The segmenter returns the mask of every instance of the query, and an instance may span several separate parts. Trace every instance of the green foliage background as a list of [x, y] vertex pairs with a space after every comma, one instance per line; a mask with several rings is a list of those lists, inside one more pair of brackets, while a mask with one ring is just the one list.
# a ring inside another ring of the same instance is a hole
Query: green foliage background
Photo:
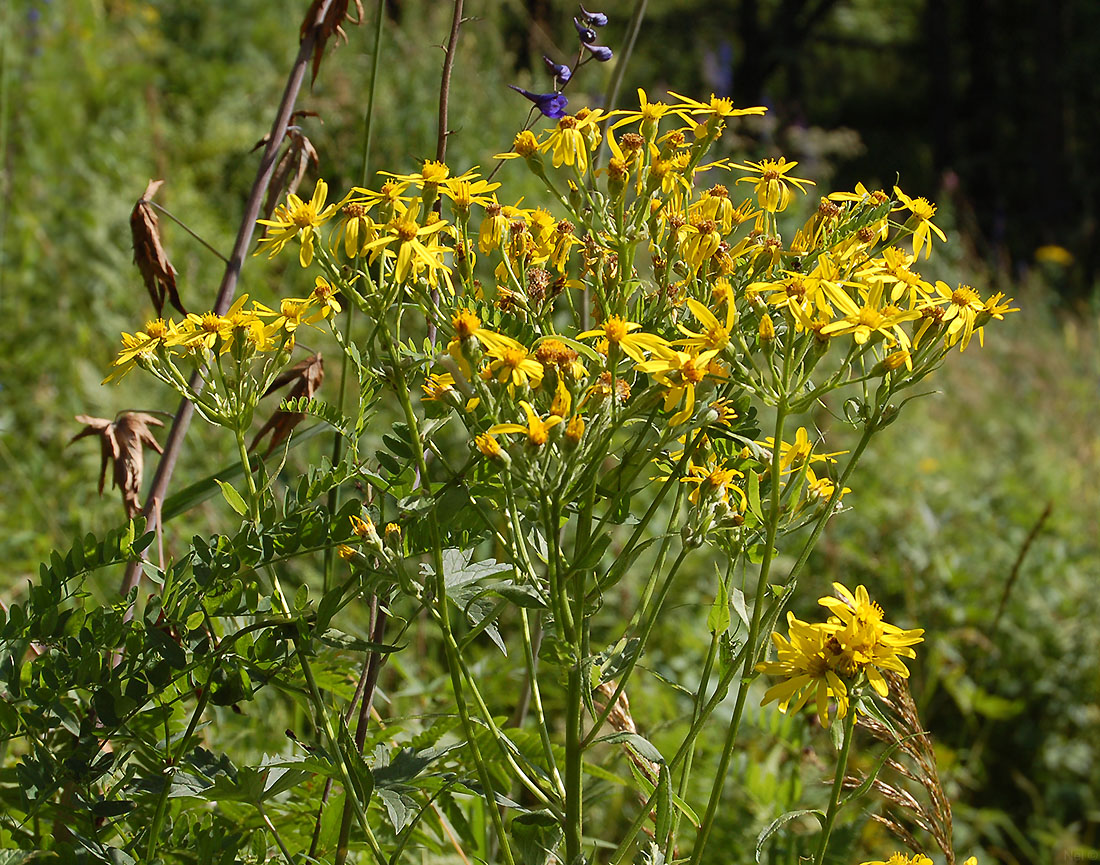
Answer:
[[[940, 749], [941, 767], [954, 803], [959, 850], [985, 850], [984, 861], [1041, 862], [1100, 847], [1100, 648], [1095, 635], [1100, 571], [1100, 437], [1096, 425], [1100, 361], [1096, 309], [1068, 313], [1056, 293], [1074, 276], [1057, 265], [1008, 271], [1002, 257], [977, 257], [989, 246], [964, 195], [942, 197], [939, 224], [964, 230], [938, 277], [1000, 287], [1017, 297], [1024, 311], [933, 379], [942, 393], [917, 403], [867, 456], [847, 513], [830, 527], [811, 569], [822, 593], [833, 579], [867, 584], [895, 619], [920, 624], [929, 634], [914, 675], [914, 692]], [[150, 177], [168, 181], [157, 199], [218, 248], [228, 249], [256, 167], [253, 144], [265, 133], [293, 54], [304, 2], [241, 0], [231, 3], [16, 0], [0, 8], [0, 152], [0, 303], [7, 324], [0, 332], [0, 601], [20, 600], [50, 551], [89, 531], [102, 533], [120, 522], [116, 498], [95, 496], [96, 449], [86, 441], [67, 447], [80, 413], [109, 417], [121, 409], [174, 411], [174, 400], [151, 384], [100, 387], [122, 331], [141, 325], [150, 309], [131, 259], [128, 213]], [[526, 104], [504, 87], [509, 81], [538, 89], [537, 53], [573, 44], [564, 4], [468, 4], [452, 101], [449, 164], [488, 165], [523, 121]], [[434, 151], [438, 71], [449, 14], [443, 3], [390, 3], [379, 87], [372, 166], [405, 172]], [[810, 104], [778, 103], [775, 120], [749, 130], [743, 144], [750, 158], [778, 145], [818, 179], [848, 186], [862, 164], [869, 182], [893, 180], [881, 166], [920, 142], [890, 138], [891, 118], [848, 116], [839, 98], [824, 106], [818, 82], [773, 84], [775, 96], [798, 94]], [[812, 749], [829, 747], [819, 732], [767, 709], [754, 714], [753, 752], [733, 772], [744, 779], [717, 829], [716, 849], [752, 849], [755, 834], [743, 835], [747, 814], [757, 829], [804, 797], [822, 797]], [[366, 28], [349, 28], [349, 43], [328, 56], [315, 86], [299, 105], [321, 116], [303, 121], [333, 190], [359, 182], [363, 109], [370, 62]], [[703, 95], [707, 31], [695, 5], [653, 1], [626, 84]], [[675, 735], [684, 704], [664, 680], [691, 681], [676, 635], [695, 632], [704, 644], [709, 575], [701, 573], [668, 623], [669, 645], [632, 701], [655, 744]], [[819, 27], [888, 45], [913, 37], [929, 12], [924, 4], [856, 1], [831, 4]], [[162, 219], [167, 247], [189, 307], [209, 305], [222, 265], [184, 232]], [[899, 105], [906, 97], [901, 55], [878, 61], [830, 47], [829, 40], [810, 44], [820, 65], [842, 81], [863, 81], [889, 70]], [[196, 478], [232, 461], [211, 431], [195, 424], [176, 478]], [[279, 266], [258, 258], [247, 262], [241, 289], [266, 302], [294, 291]], [[431, 706], [433, 647], [424, 645], [424, 669], [388, 668], [386, 687]], [[256, 740], [258, 728], [226, 711], [219, 720], [226, 750], [271, 753], [284, 743]], [[167, 542], [218, 529], [225, 505], [209, 503], [171, 524]], [[587, 74], [571, 102], [596, 101], [606, 82]], [[851, 829], [886, 851], [890, 844], [873, 823], [861, 822]], [[613, 35], [623, 33], [628, 4], [607, 3]], [[761, 3], [766, 20], [777, 21], [787, 4]], [[531, 11], [554, 24], [548, 31], [529, 28]], [[1029, 546], [1026, 540], [1049, 504], [1050, 513]], [[94, 588], [109, 599], [118, 587], [106, 581]], [[792, 122], [800, 112], [822, 123]], [[319, 439], [302, 450], [327, 450]]]

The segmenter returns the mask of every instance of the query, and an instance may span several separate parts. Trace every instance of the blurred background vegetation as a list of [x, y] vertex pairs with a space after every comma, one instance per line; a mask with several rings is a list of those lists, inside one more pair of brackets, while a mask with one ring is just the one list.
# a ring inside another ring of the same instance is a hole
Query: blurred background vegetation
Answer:
[[[868, 457], [842, 515], [819, 547], [801, 612], [835, 579], [866, 584], [898, 623], [929, 629], [912, 688], [940, 752], [941, 768], [954, 803], [957, 846], [998, 862], [1051, 862], [1100, 849], [1100, 492], [1097, 182], [1092, 149], [1100, 138], [1100, 5], [1091, 0], [651, 0], [619, 101], [629, 106], [639, 85], [657, 100], [666, 88], [701, 98], [712, 92], [771, 109], [765, 119], [736, 127], [729, 155], [750, 158], [784, 153], [820, 191], [894, 185], [939, 202], [938, 222], [953, 238], [927, 276], [1013, 294], [1024, 310], [937, 375], [939, 394], [911, 405]], [[294, 53], [305, 0], [235, 0], [231, 3], [119, 0], [5, 0], [0, 8], [0, 306], [8, 323], [0, 332], [0, 601], [20, 597], [51, 549], [119, 523], [115, 494], [96, 497], [97, 451], [88, 441], [68, 447], [79, 413], [108, 417], [123, 409], [174, 411], [175, 402], [146, 378], [100, 387], [123, 330], [138, 328], [152, 312], [132, 260], [127, 216], [151, 177], [167, 181], [156, 199], [223, 252], [230, 247], [258, 158], [251, 148], [266, 132]], [[557, 0], [467, 1], [452, 99], [448, 163], [458, 169], [491, 163], [526, 117], [526, 105], [505, 84], [545, 90], [541, 54], [569, 63], [575, 49], [571, 5]], [[438, 78], [450, 4], [428, 0], [388, 0], [371, 166], [404, 172], [434, 153]], [[713, 848], [752, 850], [756, 831], [804, 795], [794, 779], [818, 766], [813, 748], [828, 748], [827, 738], [768, 710], [756, 717], [755, 758], [741, 766]], [[298, 105], [319, 115], [303, 121], [334, 194], [360, 181], [363, 111], [371, 61], [367, 27], [353, 28]], [[653, 675], [632, 699], [639, 722], [658, 744], [675, 734], [685, 703], [664, 680], [692, 680], [682, 634], [704, 641], [710, 576], [703, 573], [670, 620], [667, 649], [650, 660]], [[162, 218], [166, 244], [189, 308], [210, 306], [222, 264], [186, 233]], [[229, 462], [214, 434], [196, 423], [176, 475], [178, 487]], [[265, 302], [303, 290], [283, 263], [247, 262], [241, 288]], [[172, 523], [167, 543], [221, 527], [225, 507], [209, 503]], [[611, 69], [589, 66], [569, 89], [572, 106], [601, 104]], [[606, 42], [618, 51], [634, 3], [608, 0]], [[404, 694], [429, 693], [426, 671], [390, 669], [387, 687]], [[853, 826], [870, 848], [888, 853], [892, 842], [865, 816]], [[515, 195], [536, 190], [510, 165], [502, 175]], [[817, 423], [827, 433], [835, 421], [823, 411]]]

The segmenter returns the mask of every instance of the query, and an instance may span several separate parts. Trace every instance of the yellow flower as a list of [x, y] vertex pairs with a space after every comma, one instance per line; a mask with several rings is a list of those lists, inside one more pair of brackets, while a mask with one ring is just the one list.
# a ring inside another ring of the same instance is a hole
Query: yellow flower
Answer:
[[317, 276], [315, 280], [315, 285], [312, 295], [312, 300], [321, 304], [323, 309], [321, 311], [322, 317], [326, 317], [330, 312], [338, 315], [342, 310], [342, 306], [336, 298], [337, 292], [336, 288], [322, 276]]
[[424, 384], [421, 386], [424, 394], [423, 399], [427, 401], [442, 401], [448, 397], [454, 390], [455, 378], [449, 374], [430, 374]]
[[865, 303], [861, 307], [843, 293], [838, 293], [833, 299], [846, 316], [823, 327], [820, 332], [824, 337], [851, 333], [857, 345], [865, 345], [873, 334], [877, 333], [892, 343], [899, 342], [906, 348], [910, 341], [899, 325], [904, 322], [919, 318], [920, 314], [917, 310], [903, 311], [893, 307], [879, 307], [884, 284], [880, 282], [872, 288]]
[[257, 222], [268, 227], [268, 234], [259, 241], [259, 245], [270, 244], [271, 257], [280, 252], [289, 240], [296, 237], [300, 243], [300, 265], [307, 268], [312, 260], [314, 249], [314, 237], [317, 228], [330, 218], [340, 205], [334, 204], [326, 207], [327, 185], [324, 180], [318, 179], [311, 201], [306, 202], [293, 193], [288, 195], [286, 204], [277, 206], [271, 219], [262, 219]]
[[689, 462], [688, 475], [681, 479], [682, 483], [696, 484], [695, 489], [689, 494], [689, 500], [698, 506], [702, 497], [714, 497], [728, 504], [730, 490], [734, 492], [740, 501], [738, 510], [743, 511], [747, 508], [747, 500], [743, 491], [733, 484], [734, 478], [744, 478], [743, 472], [717, 464], [699, 465]]
[[363, 246], [375, 239], [377, 226], [369, 215], [367, 205], [357, 201], [349, 201], [341, 208], [342, 218], [330, 240], [330, 248], [335, 252], [342, 244], [347, 258], [357, 258], [362, 252]]
[[760, 162], [748, 162], [744, 165], [735, 164], [731, 167], [758, 173], [759, 177], [743, 177], [738, 179], [736, 183], [751, 182], [755, 184], [754, 189], [759, 205], [767, 212], [782, 212], [788, 206], [790, 199], [789, 183], [805, 193], [804, 184], [808, 183], [813, 185], [813, 181], [787, 176], [787, 172], [796, 166], [798, 162], [787, 162], [783, 156], [778, 160], [765, 159]]
[[948, 324], [944, 343], [949, 347], [961, 340], [960, 350], [965, 350], [972, 336], [977, 323], [978, 315], [986, 311], [985, 305], [976, 291], [968, 285], [960, 284], [954, 291], [945, 283], [936, 281], [935, 290], [942, 300], [946, 301], [942, 322]]
[[480, 434], [475, 437], [475, 443], [479, 451], [485, 456], [492, 458], [498, 458], [502, 455], [502, 450], [499, 443], [493, 435], [489, 434]]
[[737, 317], [736, 305], [728, 302], [725, 323], [720, 322], [714, 314], [703, 304], [692, 298], [688, 298], [686, 303], [696, 318], [706, 329], [702, 334], [694, 332], [682, 325], [677, 326], [689, 338], [676, 341], [676, 344], [701, 350], [708, 349], [723, 351], [730, 342], [730, 334]]
[[826, 627], [799, 621], [792, 612], [787, 612], [788, 638], [774, 631], [771, 637], [777, 653], [776, 661], [766, 661], [757, 665], [756, 670], [769, 676], [780, 676], [785, 679], [769, 688], [761, 699], [761, 706], [778, 699], [780, 712], [798, 712], [811, 697], [815, 697], [818, 717], [823, 726], [829, 727], [828, 701], [831, 696], [837, 703], [837, 718], [846, 716], [848, 709], [848, 687], [837, 672], [847, 665], [839, 645]]
[[704, 103], [676, 93], [670, 90], [668, 94], [680, 100], [680, 105], [676, 108], [687, 109], [690, 114], [721, 118], [749, 115], [763, 115], [768, 110], [764, 107], [758, 106], [742, 109], [734, 109], [732, 99], [718, 97], [712, 94], [709, 101]]
[[422, 227], [416, 220], [419, 203], [417, 202], [392, 219], [385, 227], [383, 234], [363, 247], [363, 251], [380, 251], [393, 243], [397, 243], [395, 278], [401, 284], [412, 274], [426, 268], [431, 275], [439, 270], [449, 275], [450, 269], [442, 260], [443, 248], [438, 246], [429, 248], [421, 240], [446, 229], [448, 225], [445, 221], [431, 218], [435, 215], [431, 213]]
[[849, 655], [855, 668], [864, 672], [873, 688], [882, 696], [887, 696], [888, 686], [879, 668], [890, 670], [907, 679], [909, 672], [900, 658], [913, 658], [917, 655], [911, 646], [923, 641], [923, 629], [904, 630], [883, 620], [884, 612], [878, 604], [871, 601], [865, 587], [859, 585], [854, 594], [837, 581], [832, 584], [838, 598], [824, 597], [818, 601], [833, 614], [828, 624], [837, 640]]
[[640, 123], [639, 131], [647, 140], [652, 141], [661, 119], [665, 116], [670, 114], [678, 117], [684, 121], [688, 120], [688, 113], [683, 109], [670, 106], [662, 102], [649, 102], [647, 95], [643, 89], [639, 88], [637, 92], [639, 99], [639, 110], [635, 111], [621, 110], [612, 111], [610, 116], [620, 118], [610, 127], [612, 131], [627, 124]]
[[451, 200], [454, 211], [463, 219], [467, 218], [473, 205], [485, 206], [493, 200], [488, 194], [499, 188], [500, 183], [491, 183], [485, 180], [463, 180], [457, 178], [441, 186], [441, 192]]
[[562, 417], [555, 415], [550, 415], [544, 420], [537, 415], [531, 405], [526, 401], [520, 401], [520, 405], [524, 410], [527, 417], [527, 425], [508, 423], [495, 425], [488, 430], [489, 435], [519, 433], [526, 434], [528, 443], [535, 447], [540, 447], [548, 441], [549, 430], [563, 421]]
[[584, 174], [588, 167], [588, 151], [599, 143], [600, 137], [598, 122], [604, 116], [600, 109], [583, 114], [562, 116], [538, 148], [542, 151], [552, 152], [552, 163], [556, 169], [562, 165], [575, 166], [579, 174]]
[[915, 258], [919, 258], [921, 251], [927, 246], [926, 258], [930, 256], [932, 246], [931, 233], [935, 233], [941, 242], [948, 242], [944, 232], [930, 221], [936, 212], [936, 206], [923, 197], [911, 198], [902, 191], [899, 187], [895, 186], [894, 191], [904, 208], [909, 210], [916, 219], [917, 223], [913, 235], [913, 254]]
[[574, 445], [578, 444], [583, 436], [585, 429], [585, 422], [582, 416], [578, 415], [574, 415], [569, 421], [566, 426], [564, 434], [566, 441]]
[[608, 317], [599, 328], [579, 333], [578, 339], [597, 337], [607, 338], [609, 344], [618, 346], [624, 354], [640, 364], [645, 360], [644, 352], [651, 352], [668, 347], [668, 343], [660, 337], [653, 334], [631, 332], [642, 328], [640, 324], [628, 321], [621, 317], [612, 315]]
[[[780, 472], [784, 474], [799, 469], [803, 464], [821, 462], [837, 462], [833, 457], [848, 453], [846, 451], [823, 454], [813, 454], [813, 445], [810, 441], [806, 427], [800, 427], [796, 432], [795, 442], [790, 444], [784, 441], [780, 443]], [[774, 448], [774, 437], [767, 437], [763, 442], [769, 450]]]
[[[915, 854], [911, 855], [897, 851], [884, 861], [880, 860], [861, 863], [861, 865], [933, 865], [933, 861], [928, 857], [922, 854]], [[976, 865], [977, 861], [976, 857], [970, 857], [963, 865]]]
[[519, 386], [529, 386], [536, 389], [541, 383], [544, 371], [542, 364], [533, 358], [522, 344], [510, 338], [498, 335], [496, 344], [488, 347], [487, 353], [492, 360], [489, 365], [490, 374], [502, 383], [508, 382], [510, 391]]
[[637, 364], [637, 369], [654, 377], [658, 382], [666, 387], [663, 409], [668, 412], [683, 401], [683, 408], [669, 419], [669, 424], [673, 427], [683, 423], [691, 417], [694, 407], [696, 385], [702, 382], [707, 372], [710, 361], [719, 352], [715, 351], [707, 351], [697, 354], [679, 351], [669, 348], [662, 348], [657, 351], [657, 356], [648, 361]]

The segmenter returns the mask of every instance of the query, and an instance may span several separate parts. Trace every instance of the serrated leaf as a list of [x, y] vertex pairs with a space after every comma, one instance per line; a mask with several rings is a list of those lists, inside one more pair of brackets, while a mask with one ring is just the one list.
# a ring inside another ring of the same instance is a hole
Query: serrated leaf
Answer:
[[515, 840], [519, 855], [519, 861], [526, 865], [545, 865], [555, 853], [563, 835], [560, 823], [553, 815], [546, 811], [536, 811], [518, 816], [508, 825]]

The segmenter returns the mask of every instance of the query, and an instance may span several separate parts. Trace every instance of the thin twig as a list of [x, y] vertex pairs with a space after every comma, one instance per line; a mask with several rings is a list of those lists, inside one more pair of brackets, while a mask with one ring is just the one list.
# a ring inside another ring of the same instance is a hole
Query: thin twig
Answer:
[[1011, 592], [1018, 578], [1023, 560], [1045, 523], [1051, 515], [1053, 510], [1053, 500], [1048, 503], [1021, 546], [1004, 587], [997, 610], [990, 629], [990, 637], [994, 638]]
[[147, 199], [142, 199], [141, 203], [146, 203], [162, 213], [175, 223], [196, 240], [208, 250], [222, 261], [228, 265], [229, 261], [226, 257], [167, 209], [154, 201]]
[[[213, 309], [216, 315], [224, 315], [232, 303], [244, 258], [250, 245], [261, 206], [275, 168], [276, 158], [294, 110], [321, 24], [334, 0], [326, 0], [318, 7], [313, 25], [301, 42], [295, 62], [289, 75], [242, 219], [234, 246], [226, 266]], [[146, 528], [160, 533], [161, 528], [157, 519], [159, 502], [163, 501], [185, 437], [194, 413], [194, 406], [184, 398], [177, 411], [142, 511], [147, 520]], [[142, 555], [128, 564], [120, 591], [124, 596], [140, 582]], [[203, 384], [197, 371], [191, 378], [191, 386], [198, 392]]]
[[[437, 133], [436, 161], [441, 163], [445, 162], [447, 148], [450, 84], [457, 47], [459, 32], [463, 19], [463, 0], [455, 0], [451, 28], [446, 49], [441, 77]], [[427, 328], [427, 338], [432, 344], [435, 340], [437, 329], [434, 319], [430, 319]], [[433, 305], [438, 305], [438, 289], [432, 289], [431, 293]], [[441, 200], [437, 199], [434, 205], [436, 213], [441, 213]]]

